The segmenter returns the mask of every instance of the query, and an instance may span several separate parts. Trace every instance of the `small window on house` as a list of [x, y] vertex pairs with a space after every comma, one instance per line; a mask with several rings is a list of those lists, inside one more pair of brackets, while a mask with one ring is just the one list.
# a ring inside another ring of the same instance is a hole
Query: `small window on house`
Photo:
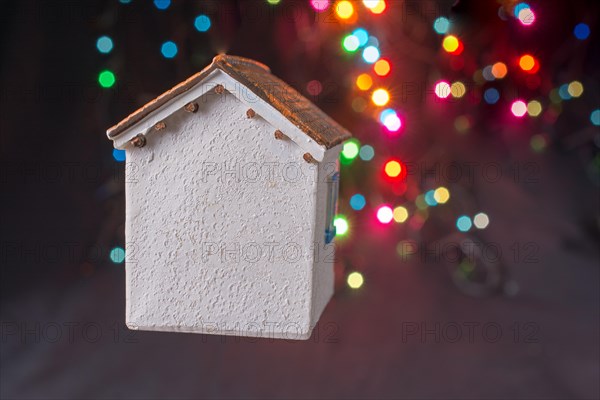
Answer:
[[325, 242], [325, 244], [329, 244], [332, 241], [336, 234], [336, 229], [334, 223], [334, 219], [337, 212], [337, 202], [339, 186], [339, 172], [336, 172], [328, 178], [327, 183], [327, 192], [326, 215]]

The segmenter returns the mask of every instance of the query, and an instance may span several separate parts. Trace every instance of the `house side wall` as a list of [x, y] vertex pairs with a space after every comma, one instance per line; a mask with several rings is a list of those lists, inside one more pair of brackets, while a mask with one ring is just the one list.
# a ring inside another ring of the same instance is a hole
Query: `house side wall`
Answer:
[[315, 234], [313, 240], [315, 247], [315, 261], [313, 271], [313, 298], [311, 316], [311, 324], [314, 326], [318, 321], [324, 309], [333, 295], [334, 287], [334, 269], [335, 247], [335, 239], [326, 245], [325, 240], [325, 233], [327, 226], [327, 212], [326, 208], [328, 197], [328, 182], [333, 174], [339, 172], [339, 164], [338, 160], [341, 146], [336, 146], [326, 152], [323, 161], [319, 163], [317, 187], [317, 204], [315, 224]]
[[127, 324], [142, 329], [292, 338], [305, 338], [310, 335], [313, 258], [312, 246], [317, 196], [318, 167], [303, 160], [303, 150], [290, 140], [274, 139], [275, 128], [258, 116], [250, 119], [246, 116], [247, 106], [228, 93], [220, 95], [209, 93], [198, 100], [199, 110], [193, 114], [180, 110], [165, 119], [166, 129], [148, 134], [146, 147], [127, 149], [127, 216], [126, 220], [127, 248]]

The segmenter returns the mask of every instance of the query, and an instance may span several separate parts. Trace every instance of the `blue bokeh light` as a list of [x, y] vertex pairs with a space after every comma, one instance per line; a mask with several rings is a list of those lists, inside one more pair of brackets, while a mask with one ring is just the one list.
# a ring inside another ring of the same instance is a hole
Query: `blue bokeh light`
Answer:
[[470, 230], [472, 226], [472, 222], [471, 218], [465, 215], [462, 215], [457, 219], [456, 224], [458, 230], [462, 232], [466, 232]]
[[101, 36], [97, 41], [96, 46], [98, 50], [99, 51], [104, 54], [110, 53], [111, 50], [112, 52], [113, 46], [113, 42], [111, 38], [107, 36]]
[[357, 28], [352, 34], [359, 39], [359, 46], [361, 47], [366, 45], [369, 39], [369, 37], [368, 33], [365, 29], [361, 28]]
[[584, 40], [588, 38], [590, 34], [590, 29], [588, 25], [584, 23], [578, 23], [580, 24], [576, 25], [573, 32], [576, 38], [580, 40]]
[[177, 46], [174, 42], [170, 41], [166, 41], [168, 42], [163, 43], [161, 47], [161, 51], [162, 55], [166, 58], [174, 58], [177, 54], [178, 50]]
[[359, 157], [364, 161], [369, 161], [373, 159], [375, 154], [374, 149], [371, 145], [365, 145], [360, 148], [359, 153]]
[[361, 194], [356, 194], [352, 196], [350, 200], [350, 204], [351, 208], [357, 211], [358, 211], [362, 210], [365, 206], [366, 205], [366, 201], [365, 197]]
[[489, 104], [493, 104], [497, 103], [500, 97], [500, 95], [497, 89], [495, 88], [489, 88], [485, 90], [484, 95], [484, 100]]
[[209, 30], [211, 26], [211, 18], [206, 15], [203, 14], [196, 17], [194, 22], [194, 26], [197, 31], [201, 32], [205, 32]]
[[171, 5], [171, 1], [169, 0], [154, 0], [154, 4], [157, 9], [162, 10], [166, 10]]
[[450, 27], [450, 21], [445, 17], [438, 17], [434, 22], [434, 23], [433, 27], [437, 34], [446, 34], [448, 31]]
[[124, 162], [126, 159], [126, 152], [123, 150], [117, 149], [113, 149], [113, 150], [112, 154], [114, 159], [119, 162]]

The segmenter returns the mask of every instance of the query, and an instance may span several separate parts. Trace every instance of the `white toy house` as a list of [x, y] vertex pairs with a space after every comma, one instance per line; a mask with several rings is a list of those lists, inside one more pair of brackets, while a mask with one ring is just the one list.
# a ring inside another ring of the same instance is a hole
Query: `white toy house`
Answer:
[[283, 81], [271, 74], [268, 67], [252, 60], [219, 54], [208, 67], [150, 102], [107, 131], [116, 148], [126, 150], [126, 324], [133, 329], [296, 339], [307, 339], [333, 293], [334, 225], [339, 174], [337, 161], [342, 142], [351, 134]]

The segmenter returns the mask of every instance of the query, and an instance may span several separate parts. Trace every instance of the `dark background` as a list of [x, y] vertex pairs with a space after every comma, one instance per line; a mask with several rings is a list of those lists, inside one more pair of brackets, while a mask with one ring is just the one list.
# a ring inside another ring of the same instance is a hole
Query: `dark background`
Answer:
[[[276, 9], [262, 1], [174, 1], [168, 10], [158, 12], [151, 2], [137, 1], [124, 6], [115, 1], [42, 1], [2, 2], [1, 18], [0, 111], [1, 154], [0, 397], [5, 398], [294, 397], [360, 398], [599, 398], [599, 251], [598, 130], [589, 124], [589, 113], [598, 106], [598, 5], [592, 1], [537, 1], [539, 30], [521, 36], [497, 18], [497, 1], [420, 2], [461, 22], [466, 48], [479, 55], [492, 47], [504, 55], [526, 48], [540, 58], [548, 82], [583, 81], [585, 97], [562, 107], [560, 115], [540, 123], [515, 126], [490, 107], [457, 104], [442, 111], [428, 103], [426, 88], [449, 68], [438, 52], [440, 38], [431, 32], [432, 14], [390, 2], [387, 17], [369, 24], [397, 69], [391, 93], [408, 81], [424, 88], [398, 102], [406, 118], [406, 128], [400, 140], [381, 138], [378, 126], [368, 116], [351, 111], [353, 77], [360, 65], [338, 49], [344, 26], [315, 18], [305, 1], [285, 1]], [[342, 168], [340, 211], [350, 216], [352, 235], [339, 241], [336, 265], [336, 293], [308, 342], [128, 331], [124, 325], [124, 265], [110, 262], [109, 250], [124, 243], [123, 164], [115, 162], [105, 130], [141, 105], [209, 64], [213, 56], [222, 51], [259, 60], [306, 95], [306, 83], [317, 78], [324, 84], [322, 95], [310, 98], [362, 141], [374, 145], [378, 157], [370, 164], [358, 162]], [[398, 226], [383, 231], [371, 225], [375, 206], [391, 196], [376, 178], [381, 162], [390, 154], [416, 164], [433, 156], [444, 162], [497, 163], [508, 171], [535, 165], [523, 175], [506, 174], [493, 183], [478, 174], [468, 188], [476, 205], [457, 197], [455, 209], [487, 212], [492, 220], [483, 237], [503, 248], [506, 283], [497, 293], [479, 297], [468, 296], [455, 286], [444, 262], [419, 255], [408, 260], [397, 257], [396, 244], [408, 238], [426, 242], [456, 230], [443, 210], [417, 233]], [[475, 122], [466, 138], [451, 131], [455, 116], [468, 112]], [[353, 215], [347, 199], [360, 189], [370, 202], [368, 213]], [[572, 27], [583, 19], [592, 27], [592, 37], [583, 45], [572, 42]], [[210, 32], [195, 33], [189, 17], [202, 12], [215, 16]], [[117, 84], [109, 91], [97, 86], [97, 73], [107, 67], [116, 72]], [[113, 38], [116, 47], [108, 57], [95, 50], [96, 39], [105, 33]], [[543, 154], [530, 151], [530, 134], [543, 132], [550, 139]], [[166, 38], [178, 42], [179, 55], [166, 61], [157, 49]], [[366, 283], [359, 291], [348, 288], [344, 279], [351, 270], [361, 270]], [[462, 335], [454, 341], [457, 325]]]

